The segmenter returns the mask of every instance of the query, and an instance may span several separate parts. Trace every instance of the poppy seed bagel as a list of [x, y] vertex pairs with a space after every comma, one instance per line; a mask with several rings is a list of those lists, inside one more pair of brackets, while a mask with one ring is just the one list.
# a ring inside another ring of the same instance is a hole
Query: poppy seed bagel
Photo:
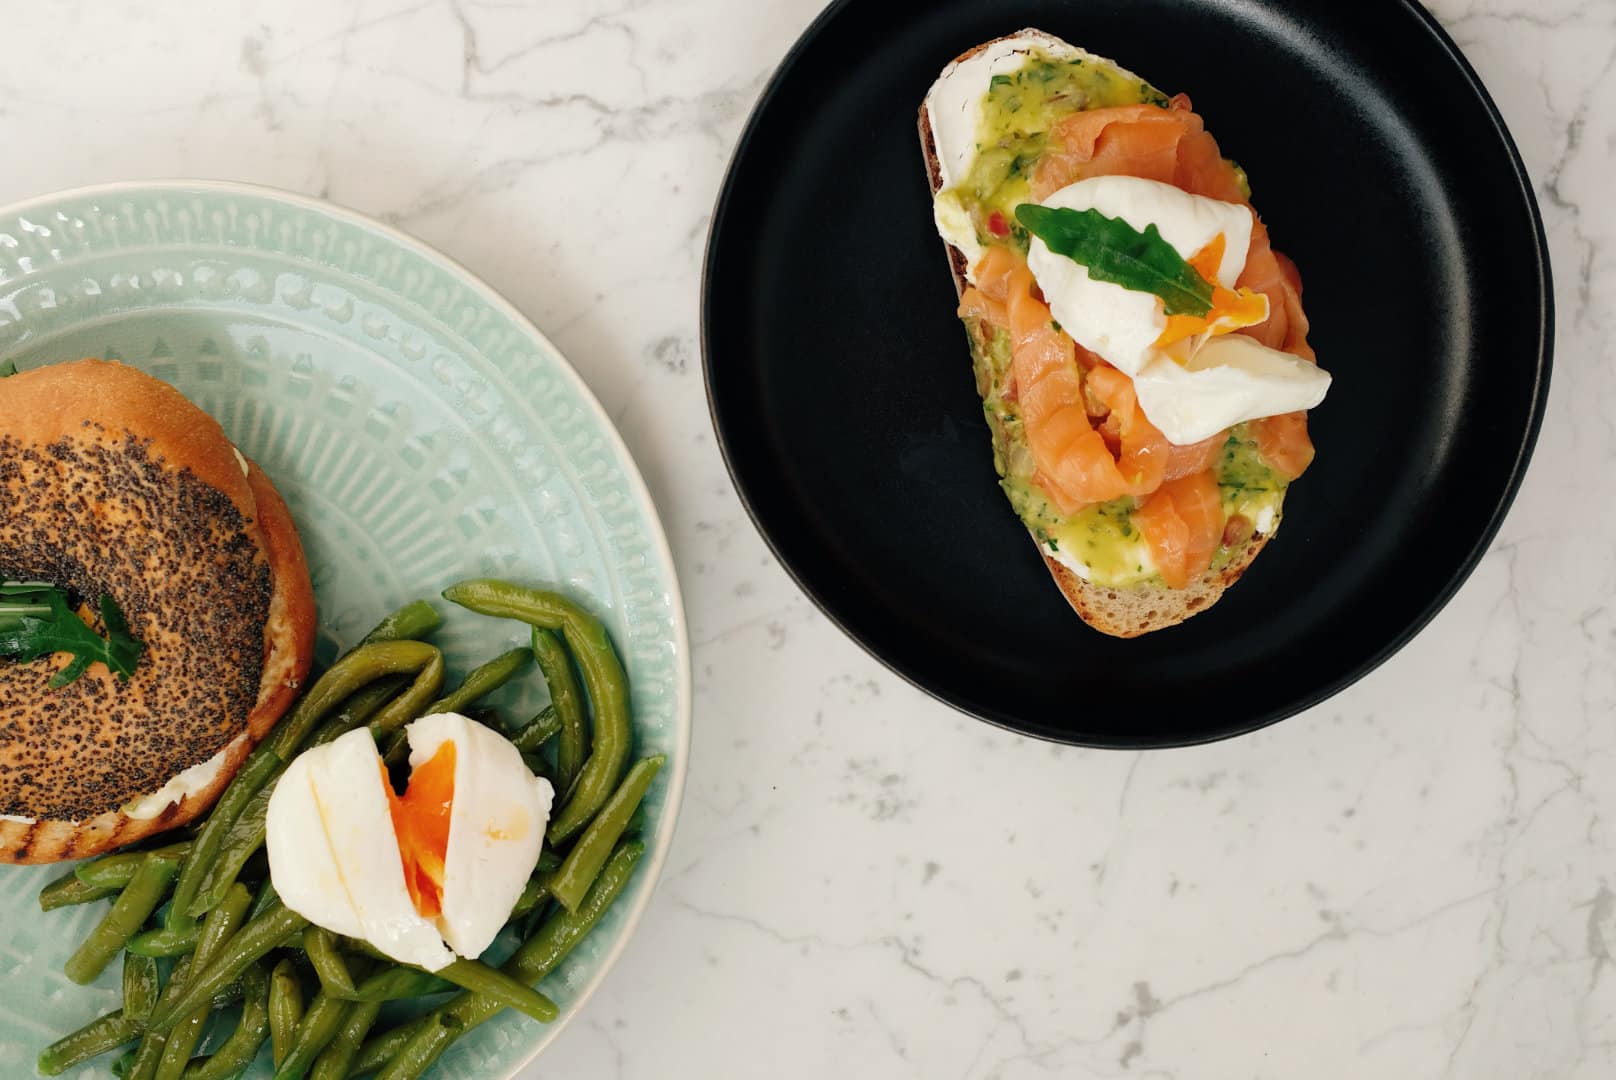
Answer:
[[[290, 705], [311, 664], [314, 627], [313, 593], [297, 532], [284, 503], [264, 473], [237, 452], [216, 422], [169, 385], [128, 366], [82, 359], [0, 378], [0, 578], [51, 582], [88, 601], [110, 595], [145, 648], [133, 674], [124, 682], [98, 662], [73, 683], [52, 689], [48, 681], [69, 659], [59, 653], [26, 663], [0, 657], [0, 862], [47, 862], [96, 854], [187, 822], [211, 805], [251, 750]], [[149, 799], [187, 769], [185, 791]]]

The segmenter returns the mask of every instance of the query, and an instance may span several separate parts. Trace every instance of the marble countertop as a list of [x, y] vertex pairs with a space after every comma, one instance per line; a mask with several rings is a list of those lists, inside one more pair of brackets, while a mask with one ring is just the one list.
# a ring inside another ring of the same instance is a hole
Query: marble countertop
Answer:
[[1502, 533], [1468, 584], [1425, 632], [1371, 677], [1321, 707], [1254, 736], [1194, 750], [1141, 754], [1068, 750], [1006, 734], [955, 714], [890, 675], [819, 616], [772, 560], [733, 495], [707, 421], [697, 345], [698, 276], [709, 211], [735, 138], [768, 73], [816, 11], [820, 0], [286, 0], [278, 5], [218, 0], [202, 6], [54, 3], [7, 19], [7, 63], [0, 69], [1, 201], [103, 180], [187, 175], [250, 180], [328, 197], [397, 224], [449, 253], [504, 292], [559, 344], [605, 403], [647, 475], [676, 551], [693, 637], [698, 724], [682, 827], [657, 898], [627, 954], [588, 1009], [525, 1076], [999, 1078], [1602, 1078], [1616, 1075], [1616, 716], [1616, 209], [1616, 6], [1605, 0], [1440, 0], [1434, 8], [1482, 74], [1519, 141], [1543, 208], [1555, 266], [1559, 330], [1553, 393], [1534, 464]]

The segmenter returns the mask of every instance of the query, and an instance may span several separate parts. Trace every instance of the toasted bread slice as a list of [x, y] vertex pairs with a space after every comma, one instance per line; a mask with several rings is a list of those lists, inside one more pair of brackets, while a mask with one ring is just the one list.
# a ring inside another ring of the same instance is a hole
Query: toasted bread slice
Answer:
[[[1081, 619], [1093, 628], [1111, 636], [1130, 638], [1178, 624], [1211, 607], [1246, 570], [1272, 536], [1272, 526], [1268, 534], [1256, 532], [1221, 566], [1214, 566], [1201, 579], [1180, 590], [1149, 584], [1115, 588], [1085, 580], [1049, 554], [1029, 528], [1029, 534], [1060, 591]], [[919, 109], [918, 130], [931, 192], [934, 198], [943, 188], [943, 173], [930, 111], [932, 94]], [[1062, 45], [1066, 44], [1040, 31], [1027, 29], [980, 44], [957, 57], [946, 71], [1004, 41], [1030, 39]], [[945, 241], [957, 294], [962, 296], [967, 285], [967, 257], [960, 249]], [[1084, 53], [1087, 63], [1105, 64], [1123, 74], [1130, 74], [1113, 62]], [[988, 344], [973, 332], [970, 343], [973, 353], [986, 349]]]

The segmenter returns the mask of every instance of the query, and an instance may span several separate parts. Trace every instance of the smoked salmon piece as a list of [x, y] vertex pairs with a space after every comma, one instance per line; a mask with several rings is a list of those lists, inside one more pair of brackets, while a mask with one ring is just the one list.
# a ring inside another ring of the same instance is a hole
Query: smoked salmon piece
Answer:
[[[1160, 487], [1177, 450], [1179, 471], [1209, 454], [1208, 446], [1173, 448], [1139, 408], [1132, 381], [1114, 368], [1085, 354], [1082, 365], [1073, 339], [1056, 328], [1050, 310], [1037, 293], [1036, 284], [1023, 256], [1005, 246], [990, 248], [977, 268], [977, 285], [964, 291], [960, 314], [991, 320], [1003, 309], [1011, 337], [1013, 394], [1008, 387], [1004, 396], [1018, 403], [1024, 431], [1036, 468], [1035, 480], [1061, 512], [1070, 515], [1083, 507], [1129, 495], [1146, 495]], [[1090, 421], [1093, 412], [1104, 412], [1104, 430], [1097, 430]]]
[[1149, 546], [1154, 564], [1169, 588], [1180, 589], [1206, 574], [1222, 540], [1225, 524], [1219, 485], [1210, 469], [1165, 482], [1134, 513], [1133, 518]]

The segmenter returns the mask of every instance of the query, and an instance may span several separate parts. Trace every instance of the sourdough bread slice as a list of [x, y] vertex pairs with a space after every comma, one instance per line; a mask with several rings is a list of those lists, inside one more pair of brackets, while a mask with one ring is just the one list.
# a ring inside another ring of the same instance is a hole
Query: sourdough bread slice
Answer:
[[[1094, 629], [1112, 636], [1130, 638], [1178, 624], [1212, 606], [1245, 572], [1272, 534], [1254, 533], [1225, 562], [1181, 590], [1148, 584], [1114, 588], [1086, 580], [1050, 555], [1029, 528], [1029, 535], [1059, 589], [1080, 618]], [[931, 192], [934, 198], [943, 188], [943, 173], [931, 111], [935, 88], [919, 109], [918, 130]], [[943, 73], [1004, 41], [1030, 40], [1035, 43], [1065, 44], [1045, 33], [1030, 28], [980, 44], [957, 57]], [[957, 293], [962, 296], [967, 284], [967, 255], [958, 248], [944, 240]], [[989, 347], [977, 332], [968, 333], [973, 354]], [[1127, 75], [1126, 71], [1110, 61], [1084, 53], [1090, 63], [1104, 63]]]

